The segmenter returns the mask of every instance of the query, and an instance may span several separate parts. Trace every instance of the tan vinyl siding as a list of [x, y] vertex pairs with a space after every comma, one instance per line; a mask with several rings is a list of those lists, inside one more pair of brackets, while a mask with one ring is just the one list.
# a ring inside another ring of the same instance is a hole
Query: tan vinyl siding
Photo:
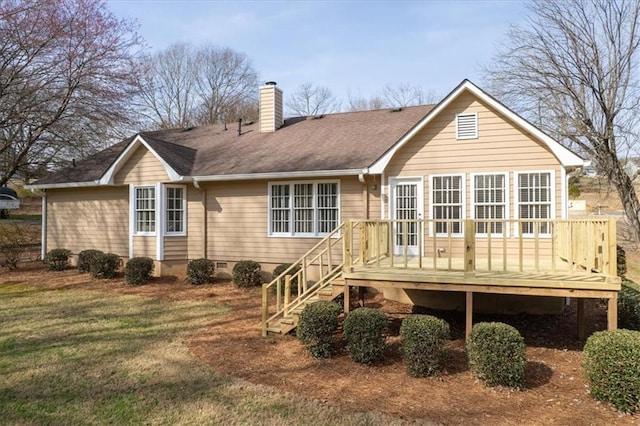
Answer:
[[188, 259], [197, 259], [205, 256], [204, 249], [204, 241], [206, 236], [204, 232], [204, 216], [205, 200], [203, 199], [205, 192], [190, 185], [187, 189], [187, 230], [188, 244], [187, 251]]
[[[465, 174], [466, 208], [466, 217], [471, 218], [471, 173], [500, 172], [509, 172], [508, 190], [509, 194], [509, 211], [511, 218], [515, 215], [514, 194], [514, 172], [554, 170], [555, 194], [555, 218], [562, 218], [562, 181], [561, 166], [553, 154], [544, 146], [535, 140], [469, 93], [464, 93], [456, 99], [436, 117], [392, 158], [385, 172], [387, 178], [398, 176], [419, 176], [424, 178], [424, 187], [425, 217], [429, 219], [430, 176], [438, 174]], [[456, 140], [455, 118], [458, 113], [478, 113], [478, 139]], [[385, 215], [388, 215], [388, 204], [385, 208]], [[389, 187], [384, 192], [389, 195]]]
[[128, 187], [95, 187], [52, 190], [47, 190], [47, 249], [64, 248], [71, 250], [74, 254], [87, 249], [96, 249], [117, 254], [121, 256], [128, 256], [129, 209], [128, 204]]
[[281, 126], [283, 122], [283, 100], [282, 91], [275, 86], [264, 86], [260, 88], [259, 101], [260, 108], [259, 113], [259, 131], [262, 133], [266, 133], [273, 132]]
[[167, 182], [169, 178], [161, 162], [149, 151], [143, 146], [139, 146], [122, 167], [116, 174], [114, 178], [114, 183], [119, 185], [122, 184], [146, 184], [160, 182]]
[[[294, 261], [319, 242], [322, 238], [272, 237], [268, 235], [268, 181], [250, 181], [248, 182], [230, 182], [210, 184], [206, 185], [208, 224], [208, 258], [218, 261], [227, 261], [232, 262], [243, 259], [251, 259], [261, 262], [275, 264]], [[353, 176], [340, 179], [340, 220], [361, 218], [363, 213], [363, 188], [357, 177]]]
[[133, 257], [139, 257], [144, 256], [156, 259], [156, 236], [133, 236]]
[[164, 241], [164, 258], [166, 261], [175, 260], [186, 260], [188, 251], [188, 237], [184, 236], [165, 236]]

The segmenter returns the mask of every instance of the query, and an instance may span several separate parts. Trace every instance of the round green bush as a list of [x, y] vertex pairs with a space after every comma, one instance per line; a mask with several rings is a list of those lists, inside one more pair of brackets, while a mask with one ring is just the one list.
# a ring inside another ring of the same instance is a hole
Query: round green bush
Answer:
[[450, 338], [450, 328], [447, 322], [434, 316], [424, 315], [412, 315], [405, 318], [402, 323], [400, 331], [403, 355], [403, 359], [409, 374], [414, 377], [423, 377], [436, 375], [440, 373], [440, 365], [445, 357], [445, 344]]
[[[298, 278], [293, 276], [298, 273], [302, 268], [298, 265], [289, 271], [287, 275], [292, 275], [291, 284], [291, 295], [296, 296], [298, 295]], [[290, 263], [286, 263], [278, 265], [274, 268], [273, 273], [273, 279], [275, 279], [283, 273], [293, 265]], [[285, 281], [283, 276], [282, 281], [281, 290], [281, 294], [284, 295], [285, 289], [284, 283]]]
[[197, 285], [205, 284], [214, 282], [214, 261], [204, 258], [189, 261], [187, 268], [187, 274], [186, 278], [187, 282], [192, 284]]
[[111, 253], [102, 253], [95, 256], [90, 263], [90, 272], [92, 277], [97, 278], [102, 278], [106, 279], [115, 277], [119, 269], [122, 265], [122, 259], [117, 254]]
[[494, 322], [490, 323], [476, 323], [467, 344], [467, 353], [471, 372], [484, 383], [488, 386], [502, 385], [514, 388], [521, 388], [524, 383], [524, 371], [526, 363], [526, 356], [524, 339], [515, 328], [507, 324]]
[[387, 326], [387, 319], [385, 313], [378, 309], [362, 307], [355, 310], [348, 314], [343, 324], [344, 336], [351, 359], [356, 362], [364, 364], [370, 364], [382, 358], [385, 346], [385, 339], [384, 332]]
[[77, 268], [80, 273], [86, 273], [90, 272], [90, 265], [93, 260], [97, 256], [105, 254], [99, 250], [90, 249], [79, 252], [78, 257], [77, 264]]
[[252, 260], [241, 260], [234, 265], [232, 272], [233, 280], [236, 285], [240, 287], [250, 287], [262, 285], [261, 266], [259, 263]]
[[586, 377], [589, 383], [591, 395], [597, 400], [610, 403], [622, 412], [634, 413], [638, 410], [640, 402], [640, 332], [628, 330], [609, 330], [595, 333], [588, 338], [583, 351], [583, 365]]
[[63, 271], [69, 267], [69, 260], [72, 254], [70, 250], [61, 248], [56, 248], [58, 249], [53, 249], [48, 252], [45, 257], [45, 261], [48, 265], [49, 270], [58, 271]]
[[335, 334], [338, 328], [338, 317], [341, 312], [341, 308], [336, 303], [328, 301], [320, 301], [307, 305], [300, 314], [296, 331], [297, 337], [306, 348], [311, 355], [316, 358], [326, 358], [331, 356], [335, 346]]
[[618, 318], [620, 327], [623, 328], [633, 330], [640, 330], [640, 286], [636, 283], [626, 279], [622, 281], [621, 290], [618, 295]]
[[151, 277], [154, 267], [154, 261], [148, 257], [135, 257], [128, 260], [125, 267], [125, 282], [130, 285], [140, 285], [148, 281]]

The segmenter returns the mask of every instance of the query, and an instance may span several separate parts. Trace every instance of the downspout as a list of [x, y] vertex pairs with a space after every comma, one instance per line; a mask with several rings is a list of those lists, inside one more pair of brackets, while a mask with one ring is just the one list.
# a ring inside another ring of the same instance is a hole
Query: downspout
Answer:
[[197, 179], [193, 179], [193, 184], [195, 188], [201, 190], [202, 217], [202, 257], [206, 259], [208, 250], [208, 238], [207, 231], [208, 227], [207, 220], [206, 195], [206, 189], [201, 187], [199, 182]]
[[41, 257], [44, 261], [47, 251], [47, 201], [46, 192], [42, 191], [42, 220], [41, 229]]
[[363, 199], [363, 209], [364, 219], [369, 219], [369, 198], [368, 189], [364, 173], [360, 173], [359, 175], [358, 173], [358, 179], [363, 186], [363, 193], [362, 191]]

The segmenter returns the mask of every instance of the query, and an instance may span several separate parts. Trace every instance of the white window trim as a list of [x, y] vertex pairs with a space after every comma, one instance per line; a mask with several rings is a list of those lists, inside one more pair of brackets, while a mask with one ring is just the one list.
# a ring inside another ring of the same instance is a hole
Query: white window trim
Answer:
[[[158, 219], [159, 205], [158, 188], [156, 184], [146, 184], [142, 185], [130, 185], [130, 204], [131, 234], [134, 236], [156, 236], [158, 232]], [[137, 230], [136, 207], [136, 202], [137, 198], [136, 195], [137, 189], [141, 188], [154, 188], [155, 192], [155, 231], [151, 232], [141, 232]]]
[[[460, 113], [456, 114], [455, 127], [456, 135], [456, 139], [458, 140], [479, 139], [479, 132], [478, 113]], [[475, 131], [473, 135], [467, 136], [461, 136], [459, 133], [459, 116], [473, 116], [475, 121]]]
[[[388, 177], [388, 203], [387, 209], [388, 217], [391, 221], [396, 220], [395, 203], [394, 199], [395, 195], [392, 190], [393, 186], [399, 183], [410, 182], [419, 182], [419, 186], [417, 196], [417, 203], [419, 207], [419, 211], [418, 212], [419, 216], [418, 220], [424, 220], [425, 217], [424, 192], [425, 187], [424, 182], [424, 176], [403, 176], [399, 177]], [[417, 236], [425, 242], [425, 237], [426, 227], [428, 226], [428, 222], [422, 226], [422, 232]], [[424, 256], [426, 244], [422, 244], [422, 251], [419, 255]], [[394, 237], [393, 245], [395, 249], [395, 235]], [[384, 214], [380, 217], [384, 218]]]
[[[163, 225], [164, 235], [169, 237], [178, 236], [187, 236], [187, 187], [184, 185], [164, 184], [163, 187], [162, 207]], [[166, 216], [167, 202], [167, 188], [181, 188], [183, 191], [182, 202], [183, 210], [183, 230], [178, 232], [171, 232], [167, 230]]]
[[[476, 201], [475, 176], [500, 175], [504, 176], [504, 198], [505, 196], [504, 203], [504, 223], [503, 228], [507, 233], [506, 237], [509, 237], [510, 200], [509, 193], [509, 172], [483, 172], [481, 173], [471, 173], [470, 176], [471, 203], [470, 214], [472, 219], [476, 219], [475, 213]], [[488, 237], [488, 233], [475, 233], [476, 237]], [[495, 237], [503, 237], [503, 233], [491, 233], [492, 238]]]
[[463, 173], [447, 173], [443, 174], [439, 174], [429, 175], [429, 220], [430, 218], [429, 234], [430, 238], [434, 236], [439, 237], [447, 237], [448, 233], [435, 233], [435, 223], [437, 219], [434, 217], [433, 210], [434, 202], [433, 198], [434, 178], [439, 177], [453, 177], [457, 176], [461, 177], [462, 188], [461, 219], [460, 217], [461, 226], [460, 233], [452, 233], [451, 238], [463, 238], [465, 230], [464, 227], [465, 223], [467, 206], [466, 205], [466, 175]]
[[[514, 224], [514, 236], [517, 237], [520, 235], [519, 230], [520, 230], [519, 223], [520, 219], [519, 202], [519, 186], [518, 188], [519, 177], [521, 174], [542, 173], [550, 173], [550, 214], [549, 221], [555, 220], [556, 216], [556, 195], [555, 174], [555, 170], [551, 169], [546, 169], [544, 170], [529, 170], [515, 171], [513, 179], [514, 203], [513, 202], [514, 212], [513, 216], [516, 221]], [[539, 233], [538, 237], [551, 238], [551, 233]], [[525, 233], [521, 236], [525, 238], [534, 238], [534, 234], [530, 233]]]
[[[339, 226], [341, 222], [341, 195], [340, 180], [335, 179], [333, 180], [308, 180], [286, 181], [271, 181], [267, 183], [268, 187], [268, 191], [267, 208], [268, 212], [267, 217], [267, 233], [268, 237], [281, 238], [323, 238], [331, 232], [321, 233], [317, 232], [317, 214], [318, 210], [317, 203], [317, 184], [335, 183], [337, 187], [336, 195], [337, 199], [337, 221], [336, 226]], [[313, 199], [312, 201], [314, 213], [314, 220], [313, 225], [316, 232], [310, 233], [295, 233], [293, 220], [293, 202], [294, 190], [292, 186], [296, 184], [313, 184]], [[272, 232], [271, 228], [272, 220], [272, 208], [271, 204], [272, 196], [272, 185], [291, 185], [289, 197], [290, 197], [290, 210], [292, 214], [289, 219], [290, 221], [290, 232]], [[335, 233], [335, 238], [339, 237], [339, 233]]]

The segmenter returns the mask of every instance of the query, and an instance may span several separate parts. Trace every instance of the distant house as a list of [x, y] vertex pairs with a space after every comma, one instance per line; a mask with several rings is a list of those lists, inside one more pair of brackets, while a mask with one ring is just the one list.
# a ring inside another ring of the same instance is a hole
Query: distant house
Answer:
[[625, 160], [624, 165], [624, 169], [628, 176], [632, 178], [632, 179], [636, 177], [640, 171], [640, 158], [636, 157], [630, 157]]
[[[469, 255], [499, 259], [511, 255], [528, 260], [540, 271], [538, 257], [546, 262], [559, 253], [549, 244], [556, 237], [550, 223], [568, 217], [567, 173], [586, 165], [580, 158], [466, 79], [437, 104], [411, 107], [283, 119], [283, 92], [272, 82], [259, 88], [260, 119], [240, 126], [220, 125], [140, 133], [73, 166], [50, 175], [31, 186], [43, 192], [45, 242], [42, 251], [62, 246], [71, 250], [96, 249], [116, 253], [125, 258], [148, 256], [155, 260], [157, 274], [183, 273], [188, 260], [204, 257], [214, 260], [219, 269], [228, 269], [240, 259], [254, 259], [267, 271], [280, 263], [295, 262], [320, 243], [328, 245], [328, 257], [308, 260], [320, 265], [319, 278], [329, 281], [326, 271], [350, 270], [352, 262], [366, 263], [375, 249], [375, 259], [403, 254], [404, 258], [427, 256], [465, 259], [467, 273], [476, 267]], [[601, 247], [582, 244], [597, 253], [595, 269], [602, 270], [615, 263]], [[542, 294], [564, 296], [565, 288]], [[450, 260], [444, 268], [451, 271], [456, 263]], [[332, 244], [345, 237], [351, 242]], [[493, 253], [501, 243], [500, 256]], [[373, 240], [363, 240], [366, 231]], [[386, 228], [376, 224], [387, 220]], [[562, 241], [571, 242], [569, 233]], [[601, 297], [614, 298], [613, 292]], [[474, 276], [466, 274], [462, 282]]]

